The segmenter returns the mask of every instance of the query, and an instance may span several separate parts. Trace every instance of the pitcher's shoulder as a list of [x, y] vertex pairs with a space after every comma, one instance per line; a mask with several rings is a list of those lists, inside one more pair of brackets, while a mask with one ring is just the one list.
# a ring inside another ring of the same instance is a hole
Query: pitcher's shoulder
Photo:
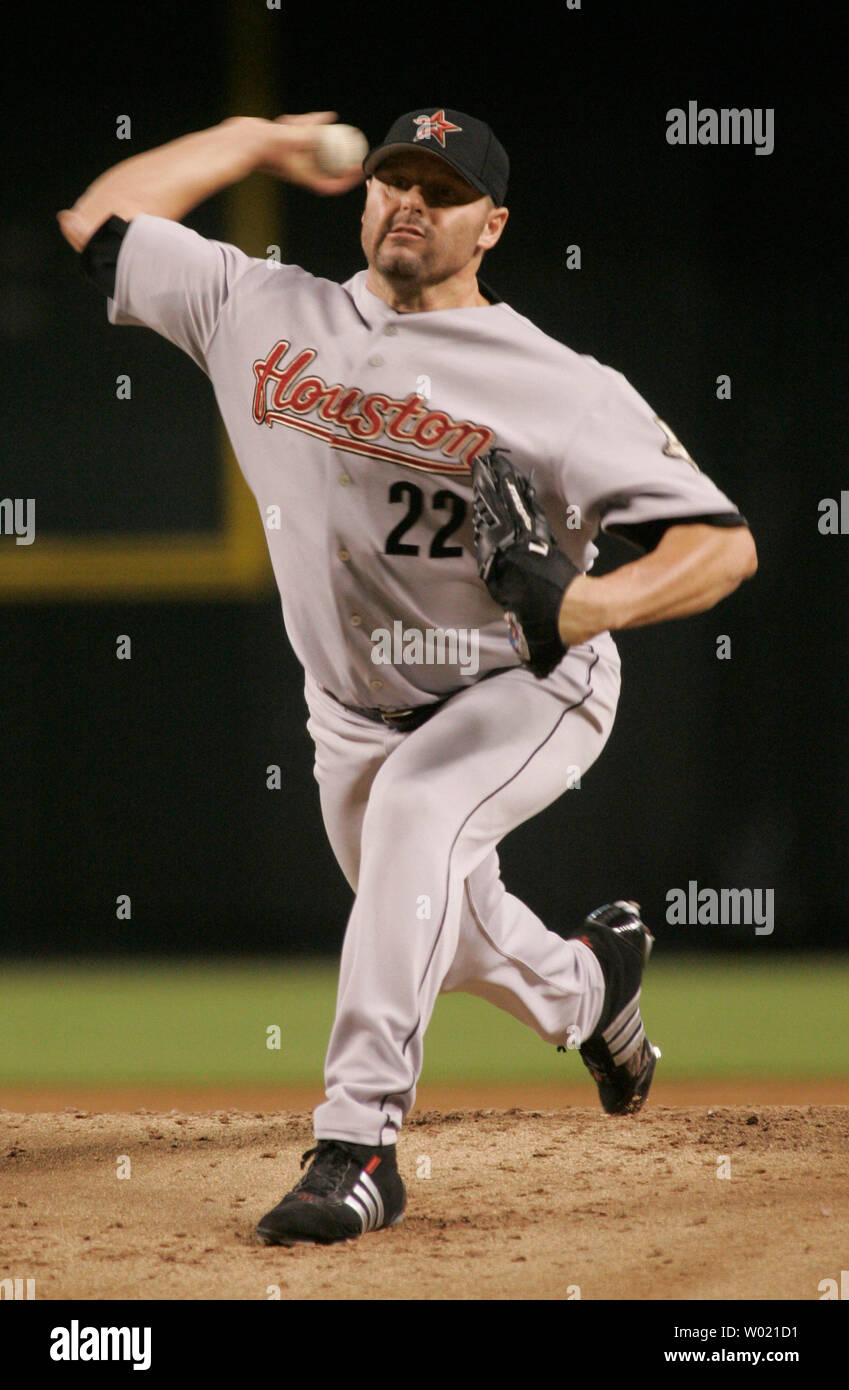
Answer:
[[500, 321], [503, 331], [507, 331], [523, 350], [576, 377], [580, 377], [586, 390], [596, 396], [618, 382], [627, 383], [627, 379], [616, 369], [600, 361], [591, 354], [580, 352], [562, 340], [548, 333], [527, 316], [520, 313], [510, 305], [502, 302], [497, 308], [501, 315]]

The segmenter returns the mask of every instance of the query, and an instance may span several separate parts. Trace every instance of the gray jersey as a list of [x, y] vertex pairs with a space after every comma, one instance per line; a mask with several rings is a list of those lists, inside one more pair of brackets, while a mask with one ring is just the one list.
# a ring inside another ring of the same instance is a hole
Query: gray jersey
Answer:
[[[562, 548], [582, 571], [593, 566], [598, 528], [634, 536], [651, 523], [700, 516], [739, 521], [735, 506], [691, 461], [682, 446], [622, 375], [550, 338], [507, 305], [399, 314], [367, 288], [365, 269], [340, 286], [295, 267], [253, 258], [169, 220], [141, 214], [131, 222], [121, 246], [109, 316], [112, 323], [147, 325], [187, 352], [209, 376], [240, 467], [258, 503], [292, 648], [312, 678], [348, 705], [405, 708], [477, 680], [488, 671], [519, 664], [502, 613], [477, 576], [472, 528], [471, 464], [477, 455], [495, 445], [510, 450], [512, 461], [532, 478]], [[475, 631], [478, 647], [474, 668], [460, 660], [375, 663], [375, 633], [442, 632]]]

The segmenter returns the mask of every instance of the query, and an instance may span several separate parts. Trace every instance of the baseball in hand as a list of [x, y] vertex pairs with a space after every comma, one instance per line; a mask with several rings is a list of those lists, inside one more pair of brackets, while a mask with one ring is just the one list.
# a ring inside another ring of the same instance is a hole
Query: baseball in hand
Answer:
[[340, 175], [361, 164], [369, 149], [368, 141], [362, 131], [349, 125], [341, 124], [329, 124], [320, 127], [314, 154], [315, 162], [324, 173], [335, 176]]

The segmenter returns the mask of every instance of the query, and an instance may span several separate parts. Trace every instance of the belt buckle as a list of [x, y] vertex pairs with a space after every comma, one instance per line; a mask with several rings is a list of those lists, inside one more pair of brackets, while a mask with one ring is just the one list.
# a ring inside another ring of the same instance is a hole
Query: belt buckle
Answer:
[[380, 716], [384, 723], [391, 726], [394, 721], [410, 716], [413, 712], [412, 708], [403, 710], [381, 711]]

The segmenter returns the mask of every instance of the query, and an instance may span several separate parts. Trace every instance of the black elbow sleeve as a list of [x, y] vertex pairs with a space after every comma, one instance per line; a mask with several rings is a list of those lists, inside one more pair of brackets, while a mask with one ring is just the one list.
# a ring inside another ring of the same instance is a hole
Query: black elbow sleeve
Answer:
[[109, 297], [114, 297], [117, 262], [121, 245], [129, 223], [118, 217], [113, 215], [99, 227], [80, 254], [80, 266], [84, 277]]

